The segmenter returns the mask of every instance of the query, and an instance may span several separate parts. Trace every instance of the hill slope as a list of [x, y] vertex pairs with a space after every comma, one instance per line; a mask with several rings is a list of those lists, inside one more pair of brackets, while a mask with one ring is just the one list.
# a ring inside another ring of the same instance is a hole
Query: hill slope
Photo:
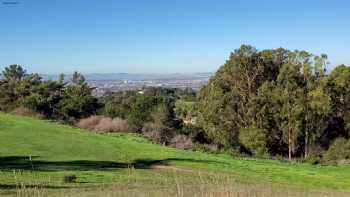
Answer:
[[[60, 186], [72, 188], [70, 184], [62, 183], [64, 175], [74, 174], [78, 177], [77, 181], [79, 187], [104, 184], [126, 184], [125, 180], [130, 180], [130, 176], [134, 181], [149, 184], [154, 181], [158, 184], [163, 184], [168, 181], [168, 177], [173, 177], [174, 170], [183, 178], [184, 183], [190, 182], [195, 175], [213, 177], [213, 175], [246, 184], [276, 184], [291, 187], [305, 188], [321, 190], [327, 190], [350, 191], [350, 166], [314, 166], [306, 164], [290, 164], [285, 162], [270, 160], [237, 158], [227, 155], [218, 155], [179, 150], [150, 143], [143, 138], [128, 134], [111, 136], [99, 135], [67, 126], [40, 120], [0, 113], [0, 188], [11, 189], [18, 183], [48, 185], [50, 189]], [[18, 171], [19, 175], [14, 175], [13, 170]]]

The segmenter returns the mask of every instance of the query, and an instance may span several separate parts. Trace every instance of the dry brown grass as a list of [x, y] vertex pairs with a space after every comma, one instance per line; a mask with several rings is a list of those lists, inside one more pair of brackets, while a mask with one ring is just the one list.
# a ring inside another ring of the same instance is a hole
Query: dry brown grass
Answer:
[[76, 126], [83, 129], [94, 130], [95, 127], [98, 123], [99, 125], [100, 119], [101, 121], [102, 116], [90, 116], [90, 117], [83, 119], [81, 119], [77, 124], [76, 122]]
[[28, 108], [24, 107], [20, 106], [22, 107], [18, 107], [16, 108], [11, 112], [13, 113], [20, 116], [26, 116], [31, 117], [38, 118], [40, 119], [44, 117], [43, 115], [32, 110]]
[[86, 129], [100, 133], [111, 132], [125, 132], [129, 130], [128, 122], [125, 120], [119, 118], [115, 118], [113, 119], [108, 117], [100, 116], [91, 116], [91, 117], [83, 119], [82, 119], [75, 125], [80, 128]]
[[44, 196], [69, 197], [88, 197], [92, 196], [101, 197], [163, 197], [169, 196], [180, 197], [348, 197], [350, 193], [331, 191], [320, 191], [313, 189], [287, 188], [284, 186], [279, 187], [270, 185], [269, 184], [256, 186], [257, 185], [244, 185], [231, 183], [215, 182], [204, 180], [193, 185], [184, 183], [182, 179], [178, 177], [174, 177], [176, 183], [172, 185], [142, 185], [137, 183], [137, 182], [126, 185], [112, 185], [86, 189], [81, 188], [79, 189], [66, 189], [58, 191], [54, 191], [47, 189], [39, 188], [41, 187], [29, 188], [24, 186], [17, 189], [16, 196], [25, 197], [40, 197]]
[[285, 185], [279, 185], [268, 183], [245, 183], [239, 182], [231, 176], [227, 176], [220, 174], [215, 174], [209, 175], [205, 173], [197, 172], [192, 172], [184, 173], [180, 171], [166, 169], [171, 175], [165, 179], [146, 182], [133, 177], [134, 169], [130, 169], [130, 177], [119, 184], [112, 184], [89, 187], [82, 185], [74, 184], [70, 187], [63, 189], [52, 189], [43, 186], [29, 187], [24, 184], [19, 183], [14, 196], [23, 197], [42, 197], [46, 196], [59, 197], [117, 197], [165, 197], [169, 196], [180, 197], [349, 197], [350, 193], [346, 192], [308, 188], [303, 188]]

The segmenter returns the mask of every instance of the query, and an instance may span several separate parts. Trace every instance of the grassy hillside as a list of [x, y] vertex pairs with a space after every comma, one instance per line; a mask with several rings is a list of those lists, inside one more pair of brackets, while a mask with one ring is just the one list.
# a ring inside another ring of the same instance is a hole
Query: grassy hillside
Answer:
[[[312, 193], [316, 196], [320, 196], [320, 192], [325, 195], [344, 196], [350, 195], [350, 166], [314, 166], [307, 164], [292, 164], [285, 162], [270, 160], [237, 158], [227, 155], [217, 155], [188, 151], [184, 151], [153, 144], [142, 138], [129, 134], [109, 136], [95, 134], [82, 130], [46, 121], [0, 113], [0, 194], [19, 195], [29, 194], [25, 192], [47, 192], [60, 195], [64, 192], [73, 196], [78, 189], [80, 193], [86, 193], [96, 192], [97, 187], [106, 195], [106, 191], [117, 191], [109, 188], [116, 188], [120, 197], [125, 191], [130, 196], [132, 190], [137, 197], [141, 191], [150, 191], [149, 196], [165, 195], [161, 191], [182, 196], [190, 195], [189, 192], [206, 194], [207, 190], [215, 187], [215, 192], [226, 190], [234, 186], [232, 190], [245, 192], [252, 191], [269, 196], [280, 194], [286, 191], [295, 192], [295, 196]], [[75, 175], [78, 179], [73, 183], [68, 183], [63, 181], [66, 175]], [[149, 193], [143, 193], [146, 197]], [[227, 187], [220, 189], [223, 185]]]

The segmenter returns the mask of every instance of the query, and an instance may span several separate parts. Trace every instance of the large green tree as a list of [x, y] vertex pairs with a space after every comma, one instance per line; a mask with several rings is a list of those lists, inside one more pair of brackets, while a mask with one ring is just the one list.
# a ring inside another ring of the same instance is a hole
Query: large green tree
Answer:
[[[283, 153], [284, 149], [281, 147], [284, 143], [288, 143], [288, 153], [290, 160], [293, 154], [299, 150], [300, 155], [303, 146], [305, 158], [309, 153], [310, 139], [313, 144], [316, 138], [323, 132], [325, 125], [324, 123], [328, 113], [329, 99], [327, 94], [320, 87], [321, 82], [324, 77], [324, 73], [326, 62], [326, 55], [316, 56], [304, 51], [294, 51], [289, 53], [285, 63], [280, 70], [276, 80], [265, 82], [259, 89], [256, 101], [257, 117], [257, 127], [262, 128], [267, 133], [268, 143], [270, 153]], [[300, 137], [304, 137], [304, 142], [300, 142]], [[282, 138], [285, 141], [282, 143]]]
[[267, 50], [259, 52], [253, 46], [243, 45], [240, 48], [234, 51], [226, 62], [216, 73], [210, 80], [208, 84], [201, 90], [199, 98], [199, 103], [200, 121], [209, 137], [216, 143], [225, 147], [239, 147], [238, 136], [240, 128], [247, 128], [255, 124], [255, 115], [256, 111], [254, 105], [258, 88], [266, 81], [276, 79], [280, 68], [285, 62], [289, 52], [283, 49]]
[[5, 79], [1, 80], [0, 89], [0, 104], [1, 110], [5, 110], [6, 111], [14, 109], [18, 105], [18, 101], [21, 97], [22, 98], [28, 94], [33, 84], [34, 86], [39, 79], [38, 75], [31, 75], [27, 77], [28, 76], [25, 69], [24, 69], [19, 65], [14, 64], [16, 65], [11, 65], [5, 68], [3, 72], [3, 76], [4, 78]]
[[327, 148], [329, 145], [329, 141], [330, 141], [338, 137], [343, 137], [347, 138], [350, 137], [350, 66], [340, 65], [335, 68], [332, 71], [324, 80], [323, 87], [325, 92], [329, 95], [330, 99], [330, 112], [331, 116], [328, 121], [329, 124], [328, 127], [320, 140], [323, 146]]
[[296, 143], [300, 130], [301, 121], [300, 117], [303, 111], [303, 105], [302, 101], [303, 95], [303, 86], [305, 85], [300, 71], [300, 66], [291, 64], [285, 64], [281, 69], [280, 73], [277, 79], [276, 87], [278, 92], [280, 96], [278, 101], [281, 103], [281, 107], [282, 127], [283, 133], [288, 143], [288, 156], [289, 160], [291, 160], [295, 151]]
[[92, 95], [93, 88], [89, 87], [84, 77], [81, 73], [74, 72], [70, 85], [66, 85], [64, 92], [64, 97], [60, 100], [59, 105], [59, 112], [61, 118], [67, 121], [74, 121], [80, 118], [86, 117], [90, 115], [96, 114], [99, 108], [100, 108], [100, 104], [98, 103], [98, 99]]
[[64, 84], [59, 82], [53, 81], [49, 80], [51, 81], [44, 81], [40, 83], [32, 89], [29, 95], [21, 99], [21, 105], [22, 105], [35, 111], [49, 118], [59, 118], [60, 109], [59, 105], [60, 101], [64, 98]]
[[26, 70], [21, 66], [16, 64], [14, 64], [5, 68], [4, 72], [3, 70], [3, 75], [6, 81], [17, 82], [21, 81], [27, 74]]

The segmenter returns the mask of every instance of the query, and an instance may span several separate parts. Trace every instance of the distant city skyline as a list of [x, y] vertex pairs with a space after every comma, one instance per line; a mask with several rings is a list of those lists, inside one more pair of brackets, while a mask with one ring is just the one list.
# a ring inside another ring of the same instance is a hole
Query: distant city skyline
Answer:
[[281, 47], [292, 50], [297, 49], [306, 50], [315, 54], [324, 53], [328, 55], [331, 65], [329, 69], [338, 64], [350, 64], [350, 28], [349, 24], [350, 18], [350, 2], [345, 0], [324, 1], [310, 0], [281, 1], [273, 0], [264, 1], [254, 0], [220, 0], [216, 1], [202, 0], [194, 0], [190, 1], [182, 0], [173, 1], [145, 0], [117, 1], [107, 0], [102, 2], [95, 0], [88, 1], [80, 0], [71, 1], [67, 0], [54, 1], [34, 0], [22, 0], [20, 1], [0, 1], [5, 3], [0, 4], [0, 70], [11, 64], [20, 64], [29, 72], [35, 72], [45, 74], [71, 73], [76, 70], [86, 74], [93, 73], [135, 73], [139, 74], [182, 73], [215, 72], [226, 60], [231, 52], [242, 44], [250, 44], [260, 50]]

